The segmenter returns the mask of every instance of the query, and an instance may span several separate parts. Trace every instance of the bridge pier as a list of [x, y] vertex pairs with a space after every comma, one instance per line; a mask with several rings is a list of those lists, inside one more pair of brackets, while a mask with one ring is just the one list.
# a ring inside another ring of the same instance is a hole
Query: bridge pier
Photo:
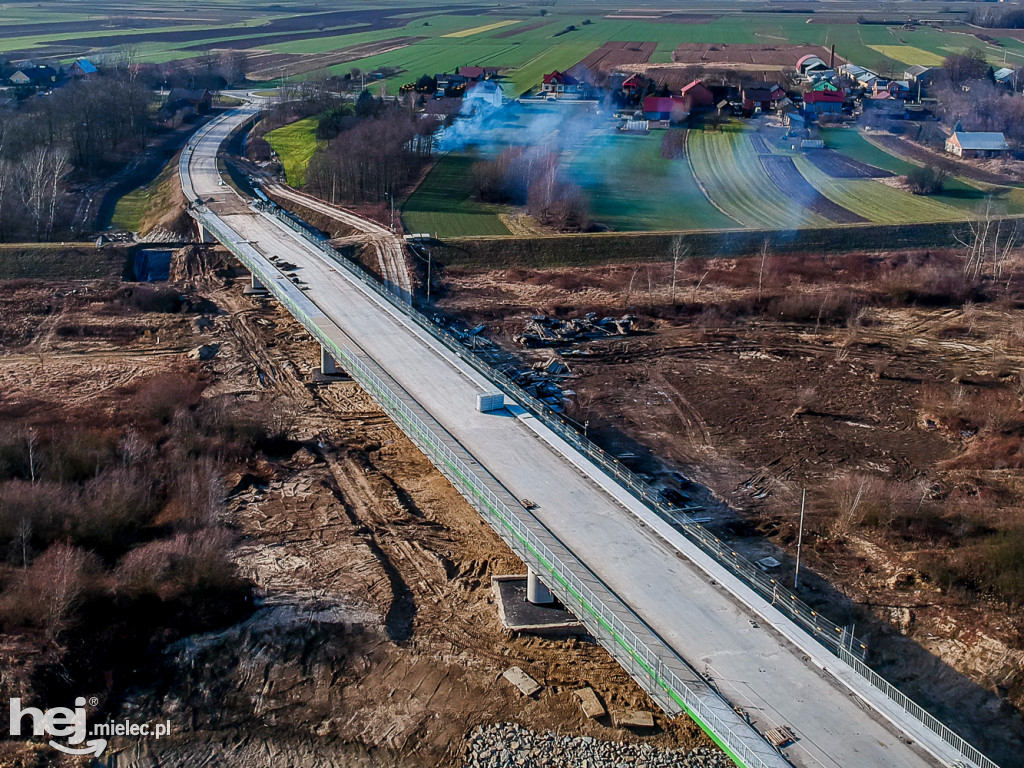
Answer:
[[202, 243], [215, 243], [216, 240], [200, 221], [196, 221], [196, 225], [198, 230], [199, 242]]
[[532, 568], [528, 566], [527, 581], [527, 601], [536, 605], [544, 605], [553, 603], [555, 599], [552, 593], [541, 581], [538, 575]]
[[324, 377], [340, 377], [347, 376], [345, 372], [338, 364], [336, 360], [333, 356], [326, 348], [321, 345], [320, 366], [320, 374]]
[[262, 296], [267, 294], [267, 290], [255, 273], [250, 273], [250, 285], [243, 290], [244, 295], [258, 295]]

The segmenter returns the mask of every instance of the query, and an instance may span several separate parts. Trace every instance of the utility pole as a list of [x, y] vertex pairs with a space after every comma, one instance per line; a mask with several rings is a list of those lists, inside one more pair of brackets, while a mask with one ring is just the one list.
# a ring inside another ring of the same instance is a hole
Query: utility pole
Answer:
[[800, 513], [797, 552], [795, 573], [794, 578], [794, 590], [798, 590], [798, 584], [801, 558], [802, 544], [802, 537], [803, 531], [806, 496], [806, 489], [803, 489], [802, 496]]

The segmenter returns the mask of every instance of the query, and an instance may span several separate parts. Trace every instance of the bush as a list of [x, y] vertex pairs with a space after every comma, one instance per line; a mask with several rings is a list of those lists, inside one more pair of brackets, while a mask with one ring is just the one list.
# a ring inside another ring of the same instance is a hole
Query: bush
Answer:
[[917, 195], [927, 195], [936, 194], [942, 191], [949, 175], [946, 170], [930, 165], [916, 167], [907, 174], [907, 180], [910, 190]]
[[190, 533], [178, 534], [172, 538], [155, 541], [134, 549], [123, 558], [115, 573], [115, 587], [119, 593], [132, 597], [154, 594], [164, 599], [179, 598], [182, 594], [236, 588], [240, 582], [236, 568], [228, 555], [232, 536], [223, 528], [209, 528]]
[[12, 589], [5, 592], [0, 607], [0, 615], [6, 625], [38, 627], [44, 629], [49, 637], [53, 638], [68, 628], [75, 620], [75, 612], [89, 592], [98, 586], [97, 577], [101, 570], [98, 560], [94, 555], [71, 545], [59, 543], [46, 550], [18, 580]]

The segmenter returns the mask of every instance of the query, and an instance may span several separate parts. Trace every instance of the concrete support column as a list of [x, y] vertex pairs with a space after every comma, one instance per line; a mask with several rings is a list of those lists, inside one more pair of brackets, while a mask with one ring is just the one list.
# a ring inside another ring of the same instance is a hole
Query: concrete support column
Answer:
[[214, 243], [215, 239], [204, 226], [203, 223], [196, 221], [199, 235], [199, 241], [202, 243]]
[[553, 603], [555, 599], [551, 592], [541, 581], [538, 575], [532, 568], [528, 566], [527, 583], [527, 601], [536, 605], [543, 605]]
[[327, 349], [321, 345], [321, 374], [325, 376], [334, 375], [340, 375], [342, 372], [338, 366], [336, 361]]
[[266, 290], [265, 286], [261, 282], [255, 274], [256, 273], [251, 273], [251, 289], [255, 291], [261, 291]]

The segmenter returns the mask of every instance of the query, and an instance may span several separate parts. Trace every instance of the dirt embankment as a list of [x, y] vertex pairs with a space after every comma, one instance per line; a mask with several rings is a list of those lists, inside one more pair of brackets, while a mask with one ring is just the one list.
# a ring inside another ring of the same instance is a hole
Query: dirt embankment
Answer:
[[1024, 628], [1020, 613], [1020, 546], [1024, 422], [1019, 385], [1024, 369], [1024, 289], [1018, 256], [1001, 280], [971, 285], [955, 253], [908, 254], [747, 258], [611, 265], [574, 269], [447, 270], [443, 307], [469, 324], [486, 323], [488, 336], [538, 363], [553, 355], [554, 349], [524, 350], [511, 342], [529, 316], [541, 313], [562, 317], [638, 315], [641, 334], [582, 344], [585, 354], [562, 358], [575, 375], [562, 385], [576, 393], [566, 407], [609, 451], [622, 455], [661, 484], [677, 485], [669, 472], [678, 470], [699, 485], [684, 490], [706, 505], [713, 529], [755, 560], [770, 554], [784, 563], [773, 573], [791, 585], [802, 488], [809, 491], [803, 555], [812, 572], [801, 577], [803, 597], [839, 623], [856, 623], [858, 633], [867, 638], [876, 664], [997, 760], [1012, 764], [1024, 742], [1019, 708], [1024, 702]]
[[[172, 721], [172, 736], [159, 741], [113, 740], [119, 766], [215, 764], [233, 766], [427, 766], [460, 764], [467, 736], [476, 726], [512, 721], [533, 729], [687, 749], [709, 743], [690, 720], [657, 718], [655, 731], [644, 737], [583, 716], [572, 690], [590, 684], [608, 706], [657, 709], [602, 648], [589, 643], [509, 636], [500, 628], [490, 588], [490, 576], [523, 568], [486, 524], [353, 382], [313, 385], [318, 348], [294, 321], [274, 303], [241, 295], [244, 283], [207, 251], [192, 249], [180, 253], [171, 269], [179, 289], [209, 304], [200, 321], [194, 314], [111, 318], [78, 282], [60, 286], [68, 299], [53, 303], [54, 283], [0, 284], [0, 316], [18, 315], [20, 322], [1, 338], [0, 375], [5, 409], [39, 408], [41, 392], [83, 409], [116, 409], [118, 392], [201, 349], [214, 350], [197, 364], [207, 381], [204, 396], [260, 409], [285, 437], [227, 477], [225, 521], [235, 534], [234, 558], [242, 575], [255, 582], [262, 597], [251, 616], [240, 624], [151, 649], [142, 677], [117, 679], [109, 701], [112, 716]], [[523, 698], [500, 674], [513, 664], [521, 667], [544, 685], [534, 698]], [[90, 334], [57, 334], [57, 326], [91, 328]]]

